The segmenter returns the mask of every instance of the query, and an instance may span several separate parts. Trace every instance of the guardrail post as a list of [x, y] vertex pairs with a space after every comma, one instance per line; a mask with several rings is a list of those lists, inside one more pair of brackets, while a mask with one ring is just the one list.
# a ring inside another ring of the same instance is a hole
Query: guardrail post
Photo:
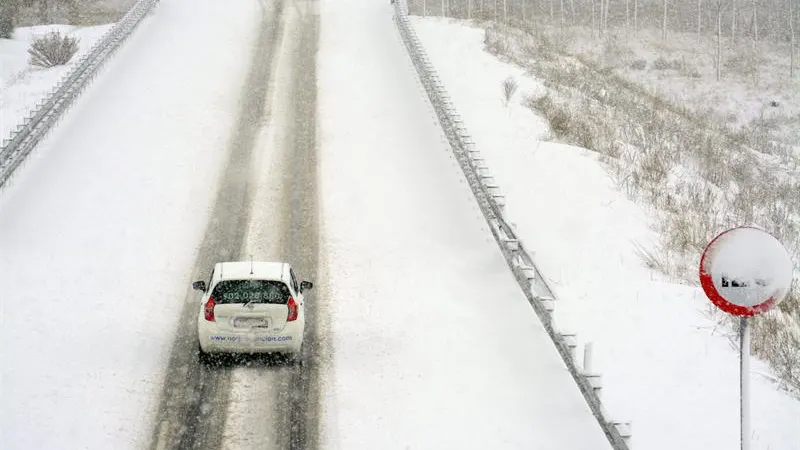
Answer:
[[551, 316], [554, 311], [555, 307], [555, 300], [553, 297], [549, 296], [539, 296], [538, 299], [541, 304], [544, 308]]
[[577, 339], [577, 335], [574, 333], [562, 333], [561, 335], [569, 351], [571, 357], [574, 361], [576, 357]]
[[587, 342], [584, 347], [583, 375], [587, 380], [594, 391], [598, 398], [600, 398], [600, 392], [602, 388], [602, 383], [601, 376], [593, 371], [592, 363], [593, 353], [593, 342]]
[[612, 423], [618, 431], [620, 435], [623, 439], [628, 448], [631, 448], [632, 430], [632, 424], [629, 420], [624, 422], [612, 422]]

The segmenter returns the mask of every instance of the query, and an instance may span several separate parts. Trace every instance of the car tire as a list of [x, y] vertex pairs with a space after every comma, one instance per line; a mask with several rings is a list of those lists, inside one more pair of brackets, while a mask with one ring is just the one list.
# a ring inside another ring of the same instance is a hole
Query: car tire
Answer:
[[198, 344], [197, 350], [198, 354], [198, 360], [200, 364], [201, 365], [208, 366], [212, 364], [212, 358], [210, 354], [204, 351], [200, 345]]
[[302, 345], [299, 351], [293, 352], [288, 352], [284, 355], [289, 366], [303, 366], [303, 355], [302, 351], [303, 349]]

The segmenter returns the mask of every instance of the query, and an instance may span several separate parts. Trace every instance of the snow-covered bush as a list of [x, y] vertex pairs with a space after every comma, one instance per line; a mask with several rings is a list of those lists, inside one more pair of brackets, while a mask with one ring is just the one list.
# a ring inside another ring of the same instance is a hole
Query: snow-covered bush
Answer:
[[653, 69], [658, 70], [679, 70], [683, 67], [680, 60], [668, 60], [662, 56], [658, 56], [654, 61], [652, 65]]
[[647, 64], [646, 60], [642, 59], [636, 59], [629, 64], [629, 67], [634, 70], [643, 70], [646, 68]]
[[518, 83], [513, 77], [509, 76], [509, 77], [505, 79], [502, 86], [503, 88], [503, 97], [505, 105], [508, 106], [511, 99], [516, 92], [518, 88]]
[[61, 34], [60, 32], [55, 31], [45, 35], [37, 37], [33, 42], [28, 50], [31, 65], [47, 68], [55, 66], [67, 64], [77, 52], [79, 50], [77, 38]]

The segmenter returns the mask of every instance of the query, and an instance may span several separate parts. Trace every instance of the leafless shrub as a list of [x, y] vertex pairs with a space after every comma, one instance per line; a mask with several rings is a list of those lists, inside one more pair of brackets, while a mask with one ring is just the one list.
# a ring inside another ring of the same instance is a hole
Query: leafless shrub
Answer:
[[629, 68], [633, 69], [634, 70], [643, 70], [646, 68], [647, 64], [646, 60], [642, 59], [636, 59], [629, 64]]
[[484, 34], [484, 45], [487, 51], [492, 54], [500, 56], [506, 51], [505, 41], [499, 33], [497, 29], [493, 27], [486, 27]]
[[509, 77], [505, 79], [502, 85], [503, 89], [503, 96], [504, 102], [507, 107], [511, 99], [516, 92], [518, 88], [518, 83], [513, 77], [509, 76]]
[[671, 162], [664, 151], [659, 151], [659, 149], [650, 148], [645, 150], [643, 153], [638, 170], [642, 175], [646, 183], [657, 188], [664, 182], [671, 168]]
[[680, 70], [681, 74], [689, 78], [701, 78], [702, 76], [697, 67], [692, 65], [684, 64]]
[[547, 118], [549, 122], [551, 130], [559, 137], [565, 137], [569, 135], [572, 118], [570, 111], [559, 105], [555, 105], [547, 114]]
[[540, 113], [545, 114], [545, 112], [553, 107], [553, 102], [552, 97], [548, 94], [544, 94], [539, 96], [530, 96], [525, 99], [524, 105]]
[[533, 98], [528, 98], [525, 105], [539, 113], [548, 120], [551, 132], [560, 139], [569, 143], [588, 149], [597, 151], [616, 159], [620, 149], [612, 145], [613, 140], [608, 130], [583, 108], [571, 108], [567, 105], [554, 102], [549, 94]]
[[724, 62], [723, 65], [726, 71], [746, 78], [751, 81], [753, 85], [757, 85], [759, 80], [759, 69], [764, 65], [765, 61], [764, 57], [750, 48], [738, 50], [730, 54]]
[[682, 65], [680, 60], [668, 60], [662, 56], [660, 54], [657, 59], [652, 64], [653, 69], [658, 70], [681, 70]]
[[662, 251], [662, 249], [651, 250], [636, 242], [632, 243], [634, 251], [644, 264], [647, 267], [651, 269], [656, 270], [666, 275], [673, 275], [671, 268], [667, 264], [670, 259], [661, 255], [656, 255]]
[[613, 68], [623, 65], [631, 59], [633, 55], [632, 51], [625, 44], [618, 36], [614, 35], [608, 37], [603, 41], [602, 60], [604, 67]]
[[31, 65], [47, 68], [67, 64], [78, 51], [78, 39], [76, 38], [64, 35], [59, 32], [55, 31], [42, 36], [37, 37], [33, 42], [28, 50]]

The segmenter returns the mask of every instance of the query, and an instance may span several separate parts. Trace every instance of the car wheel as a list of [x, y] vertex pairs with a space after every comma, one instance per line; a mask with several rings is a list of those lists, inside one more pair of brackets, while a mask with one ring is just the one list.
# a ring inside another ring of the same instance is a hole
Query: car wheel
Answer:
[[202, 347], [198, 344], [197, 353], [198, 351], [198, 359], [200, 364], [206, 366], [211, 365], [212, 361], [212, 358], [210, 354], [204, 351], [203, 351]]
[[302, 347], [301, 350], [296, 352], [288, 352], [284, 353], [284, 357], [287, 365], [292, 366], [303, 366]]

